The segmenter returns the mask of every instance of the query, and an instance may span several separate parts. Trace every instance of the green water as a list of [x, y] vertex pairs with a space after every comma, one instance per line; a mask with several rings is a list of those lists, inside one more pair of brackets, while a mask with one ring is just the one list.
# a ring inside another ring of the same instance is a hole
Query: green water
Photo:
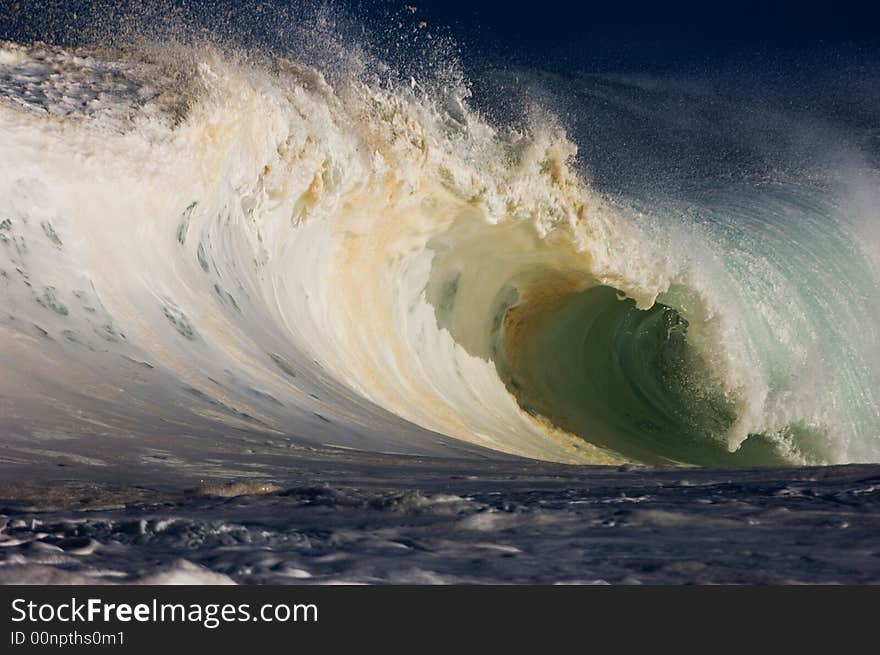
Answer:
[[527, 333], [513, 355], [510, 348], [499, 348], [496, 363], [509, 388], [525, 410], [591, 442], [647, 464], [683, 463], [716, 466], [783, 465], [787, 463], [770, 440], [758, 435], [751, 435], [736, 452], [729, 452], [723, 437], [736, 418], [735, 400], [725, 395], [695, 348], [687, 343], [688, 324], [675, 310], [658, 303], [648, 310], [639, 310], [631, 299], [620, 300], [615, 289], [601, 286], [565, 296], [528, 322]]

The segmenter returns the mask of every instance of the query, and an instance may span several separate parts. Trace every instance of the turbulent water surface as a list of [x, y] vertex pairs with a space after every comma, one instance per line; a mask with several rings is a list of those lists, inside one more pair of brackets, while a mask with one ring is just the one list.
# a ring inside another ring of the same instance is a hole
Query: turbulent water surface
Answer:
[[[306, 55], [167, 39], [115, 46], [0, 42], [0, 461], [10, 480], [65, 481], [65, 501], [25, 502], [44, 493], [8, 485], [2, 541], [4, 579], [156, 579], [206, 575], [241, 581], [672, 581], [793, 581], [876, 580], [879, 559], [864, 540], [875, 530], [876, 469], [786, 469], [795, 466], [877, 462], [880, 457], [877, 121], [854, 110], [842, 120], [742, 90], [739, 97], [690, 81], [632, 76], [560, 75], [532, 69], [488, 67], [472, 80], [439, 54], [429, 76], [409, 75], [322, 25]], [[705, 465], [718, 470], [648, 472], [631, 465]], [[779, 556], [752, 550], [751, 539], [778, 541]], [[194, 564], [149, 574], [181, 556]], [[614, 465], [626, 469], [570, 468], [571, 464]]]

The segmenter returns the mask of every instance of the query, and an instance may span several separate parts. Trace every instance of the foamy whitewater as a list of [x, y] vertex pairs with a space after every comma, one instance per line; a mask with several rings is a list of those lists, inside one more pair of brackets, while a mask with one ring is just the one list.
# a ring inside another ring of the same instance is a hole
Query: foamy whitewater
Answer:
[[[597, 189], [588, 171], [592, 143], [575, 140], [547, 106], [525, 103], [519, 120], [498, 120], [471, 98], [472, 88], [459, 74], [426, 79], [382, 73], [384, 64], [352, 60], [327, 70], [294, 56], [227, 54], [217, 47], [171, 43], [77, 49], [6, 42], [0, 46], [0, 451], [6, 467], [67, 466], [73, 478], [125, 483], [124, 464], [133, 462], [197, 479], [278, 477], [277, 451], [362, 453], [356, 457], [434, 457], [470, 460], [509, 462], [508, 454], [556, 463], [738, 466], [837, 464], [880, 461], [880, 372], [876, 160], [851, 143], [798, 164], [697, 176], [685, 190], [658, 185], [646, 145], [644, 183]], [[598, 100], [621, 121], [658, 111], [656, 88], [641, 80], [577, 79], [581, 113]], [[509, 519], [467, 518], [506, 510], [487, 496], [444, 496], [437, 489], [405, 511], [437, 507], [476, 534]], [[486, 75], [496, 94], [529, 88], [552, 96], [553, 78], [523, 69]], [[100, 528], [56, 527], [56, 549], [99, 543]], [[460, 571], [454, 575], [400, 574], [400, 581], [481, 581]], [[8, 523], [22, 534], [0, 547], [41, 540], [35, 523]], [[224, 569], [235, 580], [279, 580], [243, 567]], [[681, 525], [657, 509], [638, 525]], [[281, 578], [315, 576], [301, 563], [282, 568]], [[378, 580], [382, 573], [346, 570], [339, 580]], [[69, 566], [25, 554], [10, 563]], [[145, 520], [131, 534], [154, 536], [163, 530]], [[515, 553], [478, 538], [479, 548]], [[523, 574], [517, 580], [548, 581], [544, 574]], [[259, 459], [273, 448], [275, 469]], [[611, 140], [594, 147], [613, 155]], [[607, 579], [631, 580], [629, 571]]]

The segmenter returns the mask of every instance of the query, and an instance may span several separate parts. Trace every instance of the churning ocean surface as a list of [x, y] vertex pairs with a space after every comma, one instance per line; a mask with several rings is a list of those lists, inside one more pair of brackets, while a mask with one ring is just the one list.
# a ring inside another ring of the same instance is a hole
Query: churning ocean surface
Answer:
[[880, 82], [869, 10], [755, 2], [729, 7], [603, 7], [364, 3], [17, 2], [0, 17], [0, 582], [786, 583], [878, 582], [880, 466]]

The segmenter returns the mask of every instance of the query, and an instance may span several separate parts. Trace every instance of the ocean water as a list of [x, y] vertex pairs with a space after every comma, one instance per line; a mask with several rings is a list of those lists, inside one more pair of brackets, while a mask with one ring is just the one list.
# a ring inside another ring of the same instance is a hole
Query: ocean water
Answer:
[[877, 542], [880, 477], [876, 466], [741, 470], [730, 474], [708, 469], [634, 470], [511, 462], [476, 462], [380, 457], [366, 464], [363, 457], [324, 454], [297, 460], [297, 476], [277, 485], [264, 479], [167, 491], [145, 486], [70, 483], [51, 487], [17, 488], [15, 501], [3, 501], [0, 583], [67, 584], [303, 584], [681, 584], [782, 584], [877, 583], [880, 577]]
[[272, 45], [171, 26], [116, 34], [104, 23], [63, 44], [3, 41], [0, 50], [0, 460], [3, 472], [2, 581], [463, 582], [876, 582], [876, 512], [880, 427], [878, 105], [867, 73], [832, 103], [765, 78], [562, 72], [489, 61], [475, 72], [451, 41], [413, 16], [395, 27], [409, 60], [344, 27], [324, 8]]

